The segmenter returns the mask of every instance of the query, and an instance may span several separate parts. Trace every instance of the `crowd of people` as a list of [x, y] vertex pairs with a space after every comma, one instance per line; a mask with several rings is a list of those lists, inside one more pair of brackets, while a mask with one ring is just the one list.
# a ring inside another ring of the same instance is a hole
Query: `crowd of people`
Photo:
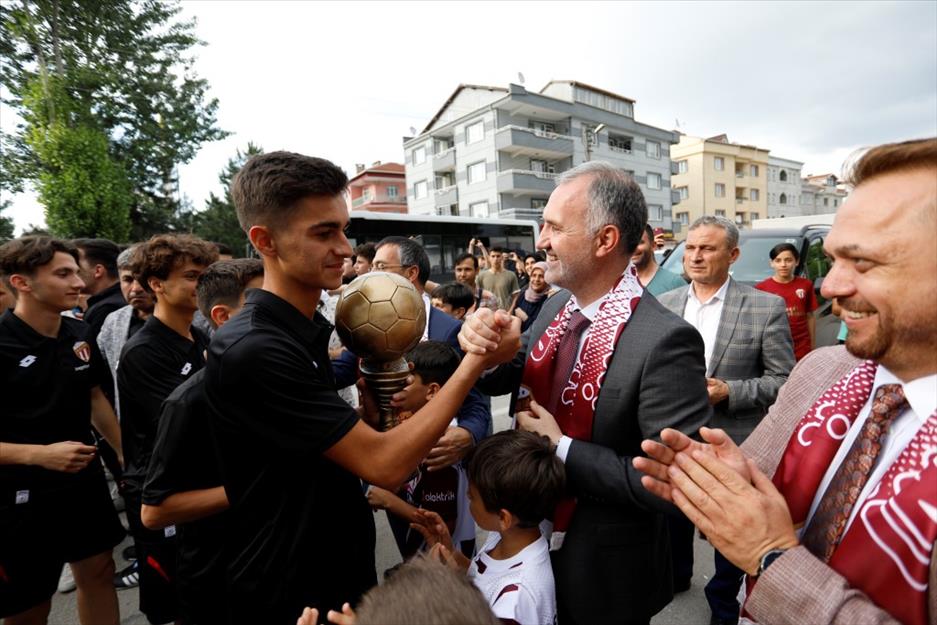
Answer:
[[[7, 625], [46, 623], [55, 589], [77, 587], [78, 618], [84, 625], [120, 623], [116, 588], [139, 586], [139, 609], [152, 624], [263, 623], [646, 623], [692, 583], [695, 533], [713, 544], [716, 572], [705, 588], [713, 623], [933, 623], [937, 617], [937, 255], [937, 139], [878, 146], [860, 156], [849, 173], [854, 189], [823, 245], [834, 265], [820, 287], [848, 328], [844, 346], [815, 348], [816, 285], [796, 275], [799, 249], [781, 242], [769, 252], [773, 276], [753, 287], [735, 281], [730, 268], [740, 255], [736, 224], [707, 215], [688, 226], [681, 276], [658, 266], [654, 254], [662, 241], [648, 225], [644, 196], [630, 175], [603, 162], [589, 162], [562, 173], [546, 207], [537, 250], [488, 249], [475, 237], [456, 260], [452, 282], [432, 283], [428, 254], [416, 240], [393, 236], [351, 247], [347, 238], [346, 175], [329, 161], [282, 151], [252, 157], [235, 176], [232, 191], [237, 217], [259, 259], [236, 259], [222, 246], [184, 234], [165, 234], [123, 247], [106, 240], [25, 236], [0, 246], [0, 393], [0, 615]], [[427, 310], [423, 340], [406, 356], [411, 368], [405, 387], [393, 397], [398, 426], [380, 431], [376, 403], [359, 372], [359, 360], [334, 334], [335, 306], [345, 284], [373, 270], [394, 273], [411, 282]], [[385, 510], [403, 563], [385, 572], [375, 569], [375, 510]], [[490, 397], [511, 395], [512, 428], [493, 433]], [[130, 531], [131, 567], [116, 572], [113, 551]]]

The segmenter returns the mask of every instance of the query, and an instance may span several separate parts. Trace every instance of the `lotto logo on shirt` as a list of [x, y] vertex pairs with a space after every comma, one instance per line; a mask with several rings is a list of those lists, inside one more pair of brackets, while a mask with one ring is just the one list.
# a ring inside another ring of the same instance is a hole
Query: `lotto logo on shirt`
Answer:
[[33, 355], [28, 355], [19, 361], [19, 366], [22, 368], [27, 368], [37, 361], [37, 357]]
[[84, 341], [80, 341], [75, 343], [73, 347], [73, 351], [77, 357], [81, 360], [86, 363], [90, 362], [91, 354], [91, 349], [88, 343]]
[[192, 364], [188, 362], [182, 367], [181, 371], [181, 375], [188, 375], [192, 368]]

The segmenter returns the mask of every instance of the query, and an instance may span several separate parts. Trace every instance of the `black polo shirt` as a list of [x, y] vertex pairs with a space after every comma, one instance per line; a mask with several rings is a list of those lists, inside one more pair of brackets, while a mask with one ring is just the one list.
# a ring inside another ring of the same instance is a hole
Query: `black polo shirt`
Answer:
[[[143, 492], [143, 504], [158, 505], [172, 494], [222, 486], [222, 478], [211, 431], [204, 389], [204, 368], [176, 388], [163, 403], [154, 447]], [[224, 578], [226, 567], [222, 554], [224, 544], [227, 512], [220, 513], [177, 526], [178, 536], [177, 585], [186, 620], [197, 623], [210, 623], [217, 617], [219, 607], [224, 605]]]
[[343, 602], [355, 603], [360, 595], [376, 583], [374, 559], [375, 535], [373, 515], [362, 492], [359, 478], [325, 458], [322, 453], [346, 435], [358, 421], [357, 413], [336, 394], [328, 352], [328, 342], [332, 327], [318, 312], [311, 321], [289, 303], [269, 292], [257, 288], [248, 292], [243, 310], [214, 334], [206, 368], [206, 392], [221, 462], [225, 488], [231, 504], [227, 551], [229, 562], [227, 600], [234, 623], [295, 623], [304, 606], [338, 610]]
[[[57, 338], [46, 337], [38, 333], [9, 309], [0, 316], [0, 442], [45, 445], [65, 441], [74, 441], [92, 445], [90, 391], [101, 383], [106, 367], [88, 341], [88, 325], [80, 321], [63, 316]], [[0, 505], [13, 504], [16, 493], [22, 491], [39, 491], [67, 488], [78, 480], [101, 472], [100, 462], [91, 462], [83, 471], [73, 474], [24, 465], [0, 465]]]
[[99, 333], [107, 316], [111, 313], [128, 304], [124, 297], [119, 282], [114, 282], [116, 283], [93, 296], [88, 299], [88, 307], [82, 319], [92, 328], [94, 338]]
[[204, 353], [208, 343], [207, 338], [194, 327], [189, 328], [194, 342], [179, 334], [161, 322], [155, 315], [151, 315], [140, 330], [129, 339], [122, 350], [117, 371], [121, 421], [122, 442], [125, 466], [123, 477], [125, 495], [139, 497], [143, 488], [150, 456], [155, 440], [161, 405], [173, 390], [204, 366]]

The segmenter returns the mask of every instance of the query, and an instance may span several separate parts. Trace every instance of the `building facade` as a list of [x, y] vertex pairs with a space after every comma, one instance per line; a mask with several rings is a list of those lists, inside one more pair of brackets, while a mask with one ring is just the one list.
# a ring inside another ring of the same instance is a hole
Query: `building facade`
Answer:
[[815, 215], [835, 213], [845, 200], [849, 193], [834, 174], [822, 174], [820, 175], [809, 175], [802, 179], [801, 194], [802, 206], [804, 215]]
[[801, 179], [803, 163], [791, 160], [769, 155], [767, 173], [767, 217], [771, 218], [800, 216], [805, 214], [801, 199], [802, 184]]
[[752, 219], [764, 218], [767, 214], [767, 175], [769, 151], [758, 147], [731, 143], [725, 135], [719, 135], [708, 139], [681, 135], [679, 142], [670, 149], [675, 173], [672, 180], [675, 196], [679, 198], [679, 204], [674, 209], [674, 220], [681, 225], [679, 239], [685, 238], [686, 226], [703, 215], [721, 216], [732, 220], [741, 228], [750, 227]]
[[461, 84], [419, 135], [405, 139], [407, 194], [410, 213], [427, 214], [540, 219], [558, 174], [588, 160], [606, 161], [630, 173], [642, 188], [649, 208], [650, 225], [673, 231], [670, 148], [678, 140], [675, 133], [634, 121], [634, 100], [574, 81], [551, 81], [539, 93], [527, 91], [522, 85], [511, 84], [508, 89]]
[[407, 191], [404, 165], [399, 163], [382, 163], [378, 161], [366, 168], [363, 164], [356, 166], [356, 174], [349, 181], [348, 188], [349, 198], [352, 210], [364, 210], [379, 212], [408, 213]]

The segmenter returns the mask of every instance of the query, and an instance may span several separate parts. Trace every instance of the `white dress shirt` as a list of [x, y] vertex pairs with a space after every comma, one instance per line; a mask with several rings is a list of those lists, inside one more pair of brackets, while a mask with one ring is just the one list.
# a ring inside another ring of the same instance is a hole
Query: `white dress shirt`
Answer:
[[937, 408], [937, 374], [922, 377], [907, 383], [903, 383], [883, 366], [879, 365], [873, 384], [873, 391], [846, 435], [825, 474], [818, 488], [805, 522], [804, 527], [808, 525], [837, 470], [845, 458], [862, 429], [865, 421], [870, 413], [875, 392], [882, 384], [901, 384], [909, 405], [894, 420], [882, 443], [882, 447], [873, 470], [853, 507], [845, 529], [848, 530], [855, 516], [870, 493], [878, 484], [886, 472]]
[[426, 322], [421, 340], [421, 342], [429, 340], [429, 326], [430, 314], [432, 305], [431, 302], [431, 298], [424, 291], [421, 295], [424, 303], [426, 319]]
[[704, 341], [704, 353], [707, 371], [709, 370], [710, 362], [715, 345], [718, 330], [729, 283], [728, 277], [717, 292], [704, 302], [700, 301], [695, 292], [694, 283], [689, 284], [688, 295], [683, 316], [685, 320], [698, 330]]

